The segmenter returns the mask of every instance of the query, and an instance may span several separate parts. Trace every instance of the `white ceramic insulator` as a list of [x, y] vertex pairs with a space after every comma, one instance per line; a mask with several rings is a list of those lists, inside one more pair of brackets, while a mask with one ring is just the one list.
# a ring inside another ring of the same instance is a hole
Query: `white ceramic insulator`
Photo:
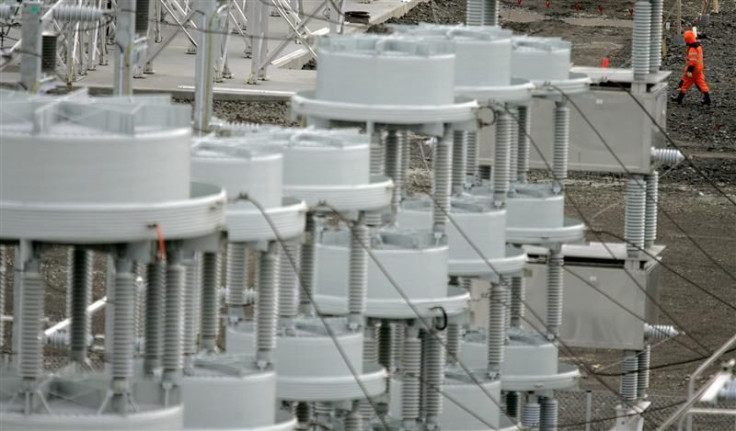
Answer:
[[640, 251], [644, 246], [645, 238], [646, 214], [646, 184], [642, 176], [638, 175], [631, 177], [628, 181], [626, 190], [625, 227], [625, 238], [627, 242], [627, 252], [630, 257], [635, 257], [639, 255]]
[[525, 292], [525, 280], [523, 276], [515, 276], [511, 278], [511, 286], [510, 293], [511, 291], [510, 307], [509, 311], [511, 316], [511, 326], [517, 328], [521, 327], [524, 314]]
[[621, 369], [622, 375], [620, 381], [620, 393], [623, 400], [632, 401], [637, 398], [638, 386], [638, 359], [635, 351], [623, 351], [624, 358], [621, 364]]
[[247, 265], [246, 256], [247, 248], [245, 243], [235, 242], [230, 242], [227, 247], [226, 285], [228, 294], [227, 301], [229, 307], [237, 308], [242, 306], [246, 303], [245, 298], [247, 271]]
[[162, 361], [162, 367], [165, 373], [175, 374], [183, 368], [183, 337], [184, 333], [183, 326], [184, 307], [183, 296], [185, 285], [185, 270], [184, 266], [178, 263], [169, 263], [166, 272], [165, 310], [164, 313], [164, 331]]
[[41, 376], [42, 368], [43, 351], [42, 338], [42, 324], [44, 313], [44, 282], [42, 276], [36, 271], [27, 271], [22, 274], [21, 302], [22, 306], [20, 326], [20, 342], [19, 349], [20, 357], [18, 369], [20, 377], [30, 380], [34, 380]]
[[523, 412], [522, 421], [523, 425], [531, 430], [536, 430], [539, 426], [541, 418], [541, 407], [539, 403], [533, 402], [527, 402], [523, 408]]
[[112, 377], [117, 380], [126, 380], [133, 377], [135, 329], [136, 286], [134, 276], [129, 272], [118, 272], [115, 277], [114, 304], [114, 318], [112, 340]]
[[510, 172], [510, 154], [511, 139], [512, 135], [511, 130], [513, 121], [510, 115], [504, 111], [497, 114], [496, 127], [496, 144], [494, 153], [493, 178], [493, 182], [494, 200], [497, 205], [504, 205], [509, 190]]
[[191, 365], [191, 359], [193, 355], [197, 354], [198, 350], [199, 321], [200, 313], [201, 285], [202, 283], [201, 262], [198, 255], [192, 259], [188, 259], [183, 262], [185, 269], [184, 308], [184, 315], [183, 352], [186, 358], [187, 366]]
[[144, 361], [144, 368], [146, 372], [151, 373], [161, 365], [161, 360], [163, 337], [163, 326], [164, 298], [166, 286], [166, 263], [159, 261], [148, 264], [148, 284], [146, 292], [145, 346]]
[[300, 311], [306, 314], [311, 314], [313, 308], [311, 300], [315, 286], [317, 257], [316, 252], [316, 244], [318, 232], [318, 228], [313, 215], [307, 214], [304, 241], [302, 245], [300, 268], [300, 282], [302, 283], [300, 293]]
[[562, 181], [566, 179], [568, 175], [568, 160], [570, 140], [570, 110], [565, 103], [557, 103], [555, 107], [554, 116], [555, 120], [554, 127], [553, 162], [553, 174], [554, 180], [559, 182], [562, 187]]
[[447, 131], [443, 137], [438, 142], [435, 148], [434, 173], [434, 196], [433, 227], [434, 231], [444, 233], [447, 220], [447, 216], [450, 212], [452, 151], [452, 131]]
[[558, 401], [551, 397], [544, 397], [541, 402], [540, 431], [557, 431], [558, 427]]
[[518, 131], [517, 170], [517, 178], [519, 183], [526, 183], [529, 170], [530, 152], [530, 147], [531, 117], [530, 108], [526, 106], [518, 106], [518, 125], [519, 131]]
[[351, 237], [349, 279], [348, 294], [349, 312], [351, 323], [361, 324], [362, 317], [366, 310], [367, 298], [368, 260], [368, 254], [366, 248], [370, 247], [369, 231], [368, 227], [360, 220], [351, 227]]
[[58, 21], [75, 22], [90, 22], [99, 21], [103, 15], [103, 11], [97, 8], [88, 6], [62, 5], [58, 5], [52, 12], [54, 19]]
[[75, 361], [82, 362], [86, 359], [88, 346], [87, 342], [90, 331], [90, 319], [87, 309], [92, 297], [93, 272], [94, 254], [93, 250], [75, 249], [74, 254], [72, 271], [71, 300], [71, 308], [69, 316], [71, 320], [69, 332], [70, 338], [71, 358]]
[[437, 333], [425, 333], [424, 343], [426, 343], [426, 347], [423, 360], [424, 364], [423, 387], [424, 413], [426, 422], [429, 429], [436, 429], [438, 425], [438, 420], [442, 411], [443, 399], [444, 372], [446, 360], [443, 344], [443, 333], [439, 332]]
[[466, 163], [466, 167], [467, 175], [475, 181], [475, 177], [477, 176], [478, 162], [478, 155], [477, 136], [476, 132], [472, 131], [473, 132], [467, 132], [467, 145], [466, 152], [467, 156]]
[[299, 303], [299, 282], [298, 278], [301, 253], [301, 246], [297, 240], [288, 240], [283, 243], [283, 247], [280, 254], [280, 261], [279, 268], [280, 272], [279, 279], [279, 314], [282, 319], [292, 319], [297, 316]]
[[651, 351], [651, 344], [646, 344], [643, 350], [637, 353], [638, 365], [637, 393], [637, 397], [641, 399], [646, 397], [650, 382]]
[[651, 5], [649, 1], [640, 0], [635, 3], [634, 8], [634, 24], [632, 46], [632, 66], [635, 80], [639, 81], [644, 79], [650, 73], [650, 65], [651, 39], [652, 35], [651, 28], [652, 23], [651, 20]]
[[202, 284], [201, 305], [201, 341], [202, 349], [208, 352], [214, 352], [216, 349], [216, 345], [219, 329], [219, 312], [220, 308], [218, 290], [220, 286], [221, 274], [221, 260], [220, 253], [207, 252], [202, 254], [202, 275], [201, 280]]
[[506, 301], [508, 288], [502, 284], [492, 284], [490, 293], [489, 310], [487, 333], [487, 361], [489, 374], [495, 377], [500, 372], [504, 357], [504, 347], [506, 335], [506, 330], [505, 326], [506, 318], [506, 305], [503, 303]]
[[556, 338], [559, 334], [559, 330], [562, 324], [563, 302], [563, 268], [564, 260], [560, 251], [551, 251], [549, 257], [547, 265], [547, 328], [550, 335]]
[[651, 247], [657, 239], [658, 202], [659, 176], [658, 171], [653, 171], [652, 173], [646, 176], [646, 209], [645, 232], [645, 247]]
[[452, 175], [452, 193], [459, 193], [463, 190], [467, 175], [467, 160], [468, 132], [460, 130], [455, 130], [453, 134]]
[[279, 253], [276, 243], [270, 243], [267, 252], [261, 253], [259, 272], [259, 279], [258, 298], [256, 306], [256, 318], [257, 336], [256, 340], [257, 362], [268, 365], [273, 362], [272, 353], [276, 346], [276, 339], [278, 316], [278, 296]]
[[650, 60], [650, 73], [655, 73], [659, 72], [662, 62], [663, 11], [664, 0], [650, 0], [652, 5], [651, 18], [651, 37]]
[[420, 379], [422, 348], [422, 344], [416, 333], [407, 332], [404, 343], [401, 368], [403, 373], [402, 384], [402, 402], [401, 417], [404, 424], [411, 424], [411, 429], [413, 429], [420, 412]]

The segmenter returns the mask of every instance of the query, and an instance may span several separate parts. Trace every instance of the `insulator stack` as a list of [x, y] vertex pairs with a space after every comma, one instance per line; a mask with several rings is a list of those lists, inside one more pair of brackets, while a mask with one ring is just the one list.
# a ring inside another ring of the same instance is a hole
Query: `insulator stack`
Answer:
[[507, 331], [511, 326], [511, 311], [512, 291], [510, 287], [511, 283], [511, 278], [504, 275], [503, 279], [503, 283], [506, 287], [505, 295], [503, 299], [504, 313], [504, 326]]
[[511, 316], [510, 319], [510, 323], [511, 327], [520, 328], [524, 316], [525, 288], [525, 281], [523, 276], [515, 276], [511, 278], [511, 286], [510, 293], [511, 291], [510, 307], [509, 311]]
[[499, 26], [500, 4], [500, 0], [484, 0], [485, 5], [484, 9], [484, 13], [482, 25], [491, 26]]
[[308, 214], [306, 219], [305, 236], [302, 246], [300, 272], [299, 278], [301, 283], [300, 298], [300, 312], [309, 315], [313, 314], [312, 297], [314, 291], [316, 272], [315, 274], [316, 260], [316, 244], [318, 232], [318, 228], [316, 222], [311, 214]]
[[344, 431], [362, 431], [363, 427], [363, 421], [360, 413], [358, 401], [353, 401], [352, 409], [345, 418], [344, 423]]
[[515, 420], [519, 419], [521, 415], [521, 397], [519, 393], [514, 391], [506, 393], [506, 410], [509, 417]]
[[549, 397], [544, 397], [541, 402], [540, 431], [557, 431], [558, 427], [558, 402], [556, 399]]
[[161, 365], [161, 361], [163, 338], [163, 334], [162, 330], [163, 326], [164, 303], [166, 284], [166, 263], [161, 261], [156, 261], [148, 265], [148, 284], [146, 294], [146, 313], [145, 344], [144, 367], [145, 371], [150, 374]]
[[523, 411], [522, 424], [531, 430], [538, 430], [540, 425], [541, 417], [541, 407], [539, 403], [535, 402], [528, 402], [523, 406]]
[[185, 285], [185, 269], [182, 264], [169, 262], [166, 272], [166, 292], [165, 303], [164, 336], [162, 359], [162, 366], [165, 378], [170, 378], [181, 370], [183, 365], [183, 357], [182, 353], [183, 345], [183, 296]]
[[651, 345], [646, 344], [643, 350], [637, 353], [638, 363], [637, 394], [638, 398], [642, 399], [647, 397], [647, 391], [649, 387], [650, 377], [651, 353]]
[[560, 251], [552, 250], [548, 259], [547, 288], [547, 328], [550, 336], [556, 338], [559, 334], [559, 329], [562, 323], [563, 303], [563, 269], [564, 260]]
[[621, 364], [621, 369], [622, 375], [620, 381], [621, 386], [620, 391], [622, 399], [626, 401], [632, 401], [637, 399], [638, 377], [638, 359], [634, 351], [624, 351], [624, 358]]
[[444, 382], [445, 354], [443, 343], [443, 333], [432, 333], [426, 332], [424, 340], [427, 346], [426, 352], [423, 387], [424, 391], [424, 412], [426, 424], [428, 429], [439, 429], [439, 415], [441, 414], [443, 402], [442, 389]]
[[491, 377], [496, 378], [501, 369], [504, 356], [504, 347], [506, 334], [505, 325], [505, 321], [506, 307], [504, 303], [507, 296], [507, 287], [502, 284], [492, 284], [489, 305], [489, 310], [487, 336], [487, 352], [488, 372]]
[[216, 351], [216, 345], [219, 327], [219, 309], [218, 290], [220, 285], [221, 275], [221, 260], [220, 253], [207, 252], [202, 254], [202, 273], [201, 318], [201, 341], [202, 349], [207, 352], [212, 352]]
[[456, 364], [460, 347], [460, 323], [450, 322], [447, 327], [447, 362], [450, 364]]
[[183, 352], [185, 356], [185, 363], [187, 367], [191, 366], [191, 360], [198, 350], [197, 339], [198, 341], [201, 289], [201, 273], [200, 268], [201, 262], [196, 254], [193, 259], [188, 259], [183, 262], [185, 270], [184, 306]]
[[467, 144], [466, 151], [466, 169], [467, 175], [475, 182], [477, 174], [478, 166], [478, 152], [477, 135], [475, 131], [466, 132], [466, 140]]
[[280, 255], [279, 294], [279, 312], [283, 326], [293, 326], [293, 319], [298, 315], [299, 297], [299, 282], [298, 277], [301, 254], [301, 247], [297, 240], [284, 241]]
[[135, 5], [135, 31], [139, 36], [143, 36], [147, 34], [148, 30], [148, 25], [150, 9], [150, 0], [136, 0]]
[[504, 206], [507, 198], [507, 194], [509, 190], [509, 170], [512, 120], [508, 113], [503, 112], [497, 115], [496, 128], [496, 139], [493, 170], [492, 174], [493, 178], [493, 184], [494, 202], [499, 207]]
[[383, 321], [379, 328], [379, 336], [378, 341], [379, 345], [378, 362], [390, 372], [395, 371], [395, 365], [393, 361], [394, 357], [393, 350], [394, 345], [393, 340], [393, 333], [391, 325], [389, 321]]
[[447, 215], [450, 211], [451, 181], [452, 151], [452, 132], [447, 131], [443, 137], [437, 143], [435, 149], [434, 172], [434, 200], [433, 223], [433, 228], [435, 232], [444, 233], [447, 220]]
[[484, 15], [485, 0], [468, 0], [466, 7], [466, 24], [469, 26], [479, 26], [483, 25]]
[[[136, 292], [136, 306], [135, 327], [136, 339], [141, 343], [137, 343], [136, 354], [143, 356], [145, 349], [145, 335], [146, 325], [145, 321], [146, 317], [146, 305], [147, 285], [143, 278], [139, 277], [134, 273]], [[144, 263], [143, 267], [148, 267]]]
[[411, 146], [406, 132], [400, 132], [401, 154], [401, 165], [402, 165], [400, 173], [401, 195], [402, 200], [406, 198], [408, 194], [409, 182], [409, 173], [411, 157]]
[[518, 173], [518, 157], [519, 125], [519, 113], [518, 108], [509, 108], [508, 111], [510, 115], [512, 122], [510, 129], [509, 161], [509, 180], [512, 184], [517, 181]]
[[[382, 131], [374, 131], [371, 136], [370, 149], [370, 174], [373, 176], [379, 176], [384, 175], [384, 160], [385, 152], [383, 142]], [[370, 226], [379, 226], [382, 222], [381, 211], [371, 211], [366, 214], [366, 223]]]
[[629, 179], [626, 190], [626, 195], [625, 238], [627, 242], [627, 250], [629, 257], [637, 257], [644, 246], [645, 237], [646, 215], [646, 184], [641, 175], [636, 175]]
[[120, 382], [127, 386], [128, 379], [133, 377], [133, 362], [135, 334], [135, 303], [136, 292], [135, 279], [129, 268], [119, 263], [115, 281], [114, 300], [114, 319], [112, 339], [112, 376], [115, 381]]
[[645, 339], [650, 342], [656, 342], [664, 340], [678, 335], [679, 333], [675, 327], [671, 325], [653, 325], [645, 324], [645, 329], [644, 333]]
[[654, 245], [657, 237], [658, 204], [659, 175], [657, 171], [653, 171], [652, 173], [646, 176], [646, 210], [645, 233], [645, 247], [648, 248]]
[[640, 0], [635, 3], [634, 8], [634, 23], [632, 47], [632, 65], [635, 81], [641, 81], [648, 75], [650, 70], [651, 35], [651, 5], [649, 1]]
[[351, 325], [362, 325], [363, 315], [365, 313], [367, 301], [368, 261], [368, 254], [366, 248], [369, 247], [369, 230], [361, 218], [358, 222], [354, 223], [351, 229], [351, 245], [349, 259], [349, 292], [348, 296], [349, 308], [349, 317]]
[[452, 166], [452, 186], [451, 188], [453, 193], [459, 193], [463, 190], [467, 175], [467, 154], [468, 132], [457, 130], [453, 132]]
[[664, 0], [651, 0], [651, 39], [650, 56], [649, 73], [655, 73], [659, 72], [662, 63], [663, 15], [663, 7]]
[[401, 361], [401, 357], [403, 349], [405, 330], [403, 322], [395, 322], [391, 324], [392, 332], [391, 339], [392, 345], [391, 349], [393, 354], [392, 362], [397, 369], [400, 365]]
[[54, 19], [58, 21], [73, 22], [89, 22], [98, 21], [102, 18], [103, 14], [102, 10], [94, 7], [69, 5], [58, 5], [52, 12]]
[[565, 102], [556, 102], [554, 114], [555, 123], [554, 124], [553, 164], [553, 173], [554, 181], [558, 183], [559, 190], [563, 190], [563, 181], [568, 177], [568, 162], [570, 135], [570, 111]]
[[261, 254], [259, 273], [259, 284], [256, 317], [257, 334], [256, 345], [256, 361], [259, 367], [266, 367], [273, 363], [272, 353], [276, 346], [276, 337], [278, 317], [278, 292], [279, 255], [276, 243], [270, 243], [267, 251]]
[[226, 282], [228, 295], [227, 302], [230, 315], [238, 318], [242, 317], [243, 312], [242, 308], [246, 303], [245, 295], [247, 274], [247, 266], [246, 259], [247, 249], [245, 243], [236, 243], [232, 242], [228, 244], [227, 252]]
[[5, 310], [5, 297], [7, 277], [6, 267], [5, 263], [7, 259], [7, 250], [4, 245], [0, 244], [0, 350], [2, 350], [4, 346], [4, 322], [1, 317]]
[[517, 162], [517, 180], [521, 183], [526, 183], [528, 178], [530, 155], [530, 147], [531, 119], [530, 108], [526, 106], [519, 106], [518, 109], [518, 139]]
[[[73, 361], [84, 362], [87, 357], [88, 337], [90, 330], [90, 320], [87, 309], [92, 296], [94, 252], [90, 250], [79, 249], [75, 249], [73, 258], [71, 294], [71, 308], [69, 317], [71, 318], [70, 329], [70, 345], [71, 351], [70, 356]], [[132, 321], [136, 322], [134, 313]], [[137, 294], [137, 289], [133, 292]]]
[[419, 416], [421, 396], [420, 389], [420, 378], [421, 366], [422, 346], [416, 330], [410, 329], [405, 333], [405, 338], [402, 359], [402, 405], [401, 414], [403, 427], [408, 430], [414, 430], [416, 427], [416, 422]]
[[38, 272], [26, 270], [23, 274], [23, 288], [21, 292], [21, 299], [22, 309], [20, 313], [20, 340], [19, 349], [20, 357], [18, 369], [20, 377], [27, 380], [35, 380], [40, 377], [42, 369], [42, 355], [43, 351], [42, 338], [42, 320], [44, 316], [44, 288], [43, 279]]
[[402, 156], [401, 140], [402, 136], [400, 132], [392, 130], [386, 133], [384, 143], [385, 156], [384, 157], [385, 175], [391, 178], [394, 182], [395, 186], [393, 190], [391, 203], [393, 212], [398, 211], [398, 207], [401, 199], [401, 190], [402, 186], [401, 182]]
[[653, 164], [659, 165], [670, 166], [674, 166], [682, 162], [685, 158], [683, 154], [679, 150], [675, 149], [659, 148], [651, 148], [651, 159]]
[[58, 36], [55, 34], [42, 34], [41, 65], [42, 72], [50, 74], [55, 72], [57, 61], [57, 52]]
[[[369, 322], [366, 326], [364, 332], [363, 359], [363, 364], [372, 364], [379, 363], [379, 345], [378, 336], [379, 326]], [[360, 401], [360, 412], [364, 421], [370, 421], [375, 415], [374, 405], [369, 400], [365, 399]]]

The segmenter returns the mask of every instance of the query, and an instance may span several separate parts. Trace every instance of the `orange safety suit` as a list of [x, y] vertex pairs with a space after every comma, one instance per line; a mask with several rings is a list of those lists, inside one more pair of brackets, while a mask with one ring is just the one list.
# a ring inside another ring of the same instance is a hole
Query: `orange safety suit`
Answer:
[[684, 35], [687, 46], [687, 65], [683, 75], [682, 82], [680, 86], [680, 93], [686, 93], [694, 83], [701, 93], [708, 93], [709, 89], [705, 80], [704, 69], [703, 48], [697, 40], [695, 33], [691, 31], [687, 31]]

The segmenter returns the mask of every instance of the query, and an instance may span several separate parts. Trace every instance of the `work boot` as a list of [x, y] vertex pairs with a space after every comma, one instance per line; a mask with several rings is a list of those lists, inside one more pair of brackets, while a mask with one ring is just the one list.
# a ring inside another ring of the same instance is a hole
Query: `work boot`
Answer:
[[703, 92], [702, 104], [705, 105], [710, 105], [711, 103], [711, 99], [709, 93], [710, 92], [705, 92], [704, 94]]
[[685, 96], [685, 93], [677, 93], [679, 94], [675, 97], [672, 97], [671, 100], [676, 103], [681, 104], [682, 104], [683, 101]]

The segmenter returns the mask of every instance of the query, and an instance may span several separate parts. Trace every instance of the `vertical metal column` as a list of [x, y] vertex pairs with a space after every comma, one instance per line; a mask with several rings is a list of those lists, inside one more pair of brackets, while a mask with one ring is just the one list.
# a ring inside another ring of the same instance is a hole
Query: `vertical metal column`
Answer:
[[213, 97], [212, 92], [214, 81], [213, 75], [214, 71], [216, 48], [216, 35], [219, 26], [214, 25], [217, 21], [218, 0], [196, 0], [195, 5], [196, 14], [199, 18], [197, 25], [201, 31], [198, 32], [196, 60], [195, 65], [195, 84], [194, 123], [193, 128], [196, 134], [201, 135], [208, 133], [212, 112]]
[[161, 360], [163, 337], [162, 326], [163, 328], [164, 295], [166, 287], [166, 263], [162, 261], [156, 261], [148, 264], [148, 283], [146, 295], [145, 344], [144, 365], [144, 369], [147, 374], [153, 374], [154, 370], [161, 366]]
[[293, 330], [294, 326], [294, 318], [298, 315], [299, 299], [299, 281], [298, 277], [300, 261], [300, 245], [298, 240], [288, 240], [284, 242], [280, 255], [279, 298], [279, 306], [280, 326], [288, 330]]
[[630, 258], [635, 258], [639, 256], [640, 252], [640, 248], [644, 248], [645, 240], [646, 216], [646, 184], [642, 175], [633, 175], [628, 182], [626, 191], [625, 226], [625, 238], [627, 242], [627, 253]]
[[72, 273], [70, 289], [71, 289], [71, 309], [69, 315], [71, 320], [69, 334], [70, 340], [70, 357], [72, 361], [79, 363], [85, 363], [87, 359], [87, 352], [88, 340], [90, 329], [90, 317], [87, 312], [87, 307], [90, 302], [92, 294], [94, 254], [92, 250], [74, 249], [73, 254], [72, 266], [70, 269]]
[[228, 315], [230, 320], [235, 322], [244, 320], [245, 318], [243, 307], [246, 302], [245, 296], [247, 272], [247, 264], [246, 255], [247, 249], [245, 243], [232, 242], [227, 245], [227, 255], [226, 278]]
[[308, 213], [306, 217], [305, 238], [302, 247], [300, 271], [300, 281], [302, 284], [302, 288], [300, 292], [300, 313], [310, 316], [314, 314], [314, 310], [311, 301], [314, 290], [314, 286], [316, 279], [316, 246], [318, 231], [318, 227], [313, 213]]
[[506, 334], [505, 322], [506, 320], [506, 307], [504, 303], [507, 296], [507, 288], [502, 281], [498, 283], [492, 283], [491, 288], [489, 304], [489, 311], [487, 333], [487, 371], [490, 378], [495, 379], [499, 376], [504, 357], [504, 349]]
[[40, 260], [31, 254], [27, 260], [20, 258], [25, 261], [21, 272], [17, 274], [20, 289], [14, 292], [18, 297], [18, 306], [14, 307], [14, 319], [16, 319], [18, 346], [19, 359], [18, 364], [18, 372], [24, 383], [24, 413], [29, 414], [33, 404], [33, 398], [35, 391], [35, 386], [42, 373], [43, 348], [42, 341], [42, 321], [44, 313], [44, 282], [40, 272]]
[[192, 257], [182, 261], [185, 269], [184, 307], [183, 326], [183, 343], [184, 365], [185, 369], [192, 369], [194, 357], [198, 352], [198, 347], [199, 317], [201, 313], [200, 303], [201, 295], [201, 262], [196, 252]]
[[554, 121], [553, 167], [553, 179], [555, 186], [554, 188], [555, 192], [560, 193], [564, 190], [564, 181], [568, 175], [568, 161], [570, 133], [570, 110], [567, 106], [566, 101], [555, 102]]
[[445, 354], [442, 341], [443, 333], [426, 331], [423, 342], [427, 345], [424, 351], [423, 363], [424, 365], [422, 387], [423, 391], [425, 427], [429, 430], [437, 430], [440, 428], [439, 417], [441, 415], [443, 402], [442, 390], [444, 382]]
[[256, 314], [256, 329], [257, 333], [256, 344], [256, 365], [263, 370], [273, 364], [273, 351], [276, 346], [276, 335], [278, 319], [278, 296], [279, 250], [276, 242], [270, 242], [266, 251], [261, 253], [259, 272], [259, 284]]
[[496, 141], [494, 154], [493, 177], [493, 187], [494, 205], [499, 208], [505, 207], [507, 196], [509, 190], [510, 172], [509, 168], [511, 139], [512, 135], [511, 130], [513, 121], [510, 115], [504, 111], [497, 111], [496, 130]]
[[446, 228], [447, 218], [446, 214], [450, 213], [451, 176], [453, 133], [449, 126], [446, 126], [443, 137], [438, 141], [435, 149], [434, 172], [434, 188], [433, 229], [435, 233], [444, 234]]
[[349, 327], [353, 330], [358, 330], [363, 327], [367, 301], [368, 254], [365, 248], [369, 246], [369, 230], [364, 221], [364, 215], [360, 214], [358, 218], [351, 227], [351, 243], [349, 258], [349, 313], [348, 317]]
[[467, 162], [468, 132], [460, 130], [454, 130], [453, 135], [452, 173], [452, 184], [451, 189], [453, 194], [458, 193], [462, 193], [467, 177]]
[[422, 344], [419, 338], [419, 333], [418, 329], [412, 326], [407, 326], [405, 336], [401, 368], [403, 372], [402, 383], [402, 406], [401, 411], [402, 425], [403, 429], [410, 431], [416, 429], [420, 411], [421, 390], [420, 383]]
[[[168, 252], [169, 258], [166, 274], [166, 286], [163, 351], [162, 357], [163, 379], [167, 391], [171, 388], [166, 386], [176, 383], [183, 366], [183, 296], [185, 285], [185, 268], [182, 263], [180, 250], [174, 250]], [[168, 405], [168, 397], [165, 396], [165, 405]]]
[[645, 230], [645, 240], [644, 245], [646, 249], [653, 246], [657, 238], [658, 203], [658, 196], [659, 176], [657, 171], [654, 171], [645, 177], [646, 183]]
[[642, 0], [635, 2], [634, 9], [634, 22], [632, 46], [632, 65], [635, 81], [641, 81], [650, 73], [650, 66], [651, 38], [651, 5], [649, 1]]
[[122, 414], [126, 413], [131, 402], [131, 380], [133, 376], [134, 343], [135, 333], [134, 323], [136, 287], [134, 277], [132, 273], [132, 261], [125, 257], [116, 259], [116, 270], [114, 291], [115, 299], [115, 307], [112, 334], [112, 374], [113, 410]]
[[559, 329], [562, 323], [563, 301], [563, 278], [562, 269], [564, 262], [560, 246], [555, 249], [551, 250], [548, 260], [547, 289], [547, 320], [546, 324], [548, 333], [549, 340], [555, 340], [559, 334]]
[[42, 11], [43, 3], [36, 1], [25, 1], [21, 6], [22, 25], [21, 60], [20, 71], [21, 85], [28, 91], [35, 92], [42, 75]]
[[134, 71], [132, 60], [135, 38], [135, 30], [136, 0], [117, 0], [116, 25], [116, 51], [114, 59], [114, 72], [113, 95], [131, 95], [133, 90], [132, 82]]
[[220, 310], [219, 291], [221, 276], [221, 260], [220, 253], [207, 252], [202, 254], [202, 275], [201, 279], [202, 285], [201, 308], [201, 346], [202, 350], [208, 353], [215, 353], [217, 348], [217, 340], [219, 329], [219, 318]]

